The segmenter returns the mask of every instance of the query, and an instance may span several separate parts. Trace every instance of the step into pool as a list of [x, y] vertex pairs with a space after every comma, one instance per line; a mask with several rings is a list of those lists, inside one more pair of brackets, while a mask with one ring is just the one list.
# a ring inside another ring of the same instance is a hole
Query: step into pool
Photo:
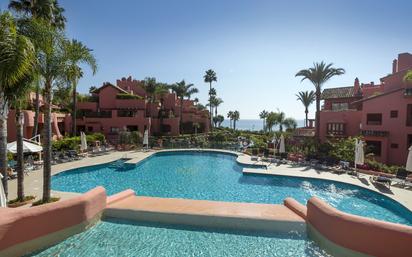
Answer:
[[64, 257], [79, 256], [97, 257], [110, 256], [214, 256], [246, 256], [250, 257], [257, 256], [291, 256], [295, 257], [302, 256], [312, 257], [317, 256], [329, 256], [304, 234], [296, 232], [282, 233], [262, 233], [227, 230], [202, 230], [188, 226], [170, 226], [154, 223], [139, 223], [118, 219], [105, 219], [87, 231], [73, 236], [45, 250], [27, 256], [60, 256]]

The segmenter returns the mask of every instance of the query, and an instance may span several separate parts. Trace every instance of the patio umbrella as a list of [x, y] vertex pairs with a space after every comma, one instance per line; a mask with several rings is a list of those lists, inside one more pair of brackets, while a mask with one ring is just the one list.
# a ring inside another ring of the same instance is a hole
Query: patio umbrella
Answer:
[[408, 150], [409, 150], [408, 156], [406, 164], [406, 170], [408, 171], [412, 171], [412, 146], [410, 146]]
[[143, 140], [143, 145], [146, 145], [146, 148], [148, 148], [149, 140], [148, 130], [146, 129], [144, 133]]
[[285, 147], [285, 140], [283, 134], [280, 136], [279, 152], [280, 153], [284, 153], [286, 152]]
[[356, 138], [355, 147], [355, 169], [357, 164], [362, 165], [364, 164], [364, 154], [363, 143], [360, 139], [359, 142]]
[[81, 151], [86, 151], [87, 149], [87, 141], [86, 136], [84, 132], [80, 132], [81, 145], [80, 148]]
[[1, 181], [3, 179], [3, 175], [1, 174], [0, 173], [0, 207], [7, 207], [7, 200], [3, 186], [3, 183]]
[[[38, 153], [42, 151], [43, 150], [42, 146], [39, 145], [29, 141], [29, 140], [24, 139], [23, 142], [23, 152], [26, 153]], [[13, 141], [15, 142], [8, 143], [7, 146], [7, 150], [12, 153], [17, 153], [17, 141]]]

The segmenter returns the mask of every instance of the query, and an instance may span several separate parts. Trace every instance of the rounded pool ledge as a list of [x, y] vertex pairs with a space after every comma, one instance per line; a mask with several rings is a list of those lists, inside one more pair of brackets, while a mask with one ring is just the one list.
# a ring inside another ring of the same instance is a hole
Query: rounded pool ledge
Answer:
[[[210, 149], [206, 148], [202, 149], [198, 148], [190, 148], [186, 149], [173, 149], [155, 150], [151, 150], [147, 152], [136, 152], [128, 153], [128, 156], [131, 156], [138, 153], [145, 153], [147, 156], [137, 158], [133, 158], [127, 157], [131, 160], [125, 162], [131, 164], [138, 164], [157, 154], [161, 153], [186, 152], [200, 152], [221, 153], [237, 157], [236, 162], [242, 165], [252, 166], [256, 166], [256, 168], [260, 168], [266, 165], [261, 162], [253, 161], [249, 160], [251, 156], [246, 154], [228, 150], [218, 149]], [[372, 191], [381, 195], [389, 198], [395, 201], [407, 209], [412, 212], [412, 203], [410, 207], [403, 203], [402, 200], [398, 199], [395, 195], [385, 194], [380, 191], [374, 187], [368, 187], [363, 184], [359, 184], [352, 181], [345, 181], [339, 180], [339, 177], [335, 178], [325, 177], [315, 177], [308, 174], [281, 174], [261, 173], [261, 175], [272, 176], [282, 176], [300, 178], [319, 179], [319, 180], [342, 183], [351, 185], [359, 187], [368, 190]], [[57, 171], [52, 174], [53, 176], [63, 172], [69, 172], [74, 169], [97, 166], [102, 165], [120, 160], [121, 158], [118, 159], [96, 164], [88, 165], [80, 165], [79, 167]], [[51, 190], [55, 192], [68, 193], [78, 194], [80, 193], [67, 192], [65, 191]], [[342, 176], [340, 175], [334, 175], [335, 176]], [[288, 164], [283, 166], [289, 166]], [[327, 173], [326, 171], [323, 173]]]

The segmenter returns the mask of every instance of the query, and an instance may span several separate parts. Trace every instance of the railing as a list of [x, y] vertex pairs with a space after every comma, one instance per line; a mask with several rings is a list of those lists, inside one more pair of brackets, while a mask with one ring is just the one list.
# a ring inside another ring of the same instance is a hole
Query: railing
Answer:
[[88, 111], [78, 111], [77, 114], [78, 117], [96, 118], [112, 118], [112, 111], [102, 111], [98, 112]]

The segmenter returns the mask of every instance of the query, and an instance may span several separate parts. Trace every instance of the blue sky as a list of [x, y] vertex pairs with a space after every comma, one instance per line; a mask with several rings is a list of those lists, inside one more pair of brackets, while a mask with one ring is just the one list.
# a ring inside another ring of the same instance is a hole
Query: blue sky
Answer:
[[[154, 0], [150, 1], [126, 0], [119, 1], [79, 0], [60, 0], [61, 5], [66, 9], [68, 37], [78, 39], [94, 50], [99, 63], [99, 72], [93, 77], [88, 70], [80, 83], [80, 91], [86, 92], [91, 85], [98, 86], [107, 81], [115, 82], [117, 78], [132, 76], [139, 79], [154, 75], [159, 81], [171, 83], [182, 79], [195, 84], [200, 91], [198, 98], [206, 103], [208, 87], [203, 81], [204, 71], [211, 68], [217, 72], [218, 81], [215, 85], [219, 96], [225, 101], [218, 111], [224, 114], [229, 110], [239, 110], [242, 118], [256, 119], [260, 110], [282, 110], [289, 116], [299, 119], [304, 117], [303, 108], [294, 95], [300, 90], [312, 90], [312, 85], [293, 76], [297, 71], [311, 66], [314, 61], [327, 61], [346, 69], [346, 74], [330, 81], [325, 87], [352, 85], [356, 75], [363, 82], [375, 81], [391, 72], [391, 62], [400, 52], [412, 52], [412, 21], [410, 17], [411, 1], [263, 1], [182, 0], [168, 1]], [[9, 1], [0, 0], [0, 8], [4, 9]]]

